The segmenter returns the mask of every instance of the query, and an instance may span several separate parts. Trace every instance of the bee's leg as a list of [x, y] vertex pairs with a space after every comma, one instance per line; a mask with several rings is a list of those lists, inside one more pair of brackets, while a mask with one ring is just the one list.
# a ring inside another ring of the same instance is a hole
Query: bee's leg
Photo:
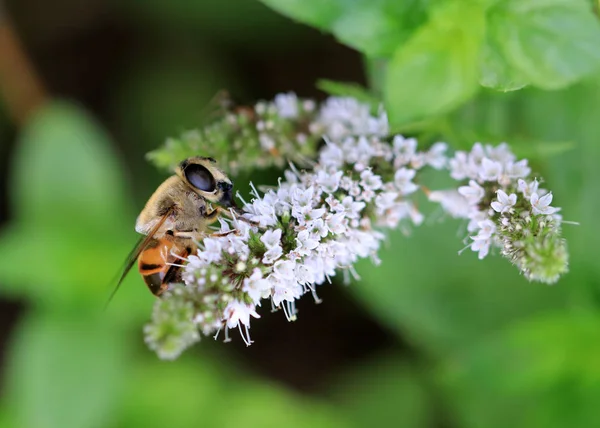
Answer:
[[199, 241], [206, 235], [196, 230], [188, 230], [184, 231], [180, 230], [178, 231], [173, 232], [173, 236], [177, 238], [193, 240]]
[[200, 214], [202, 218], [206, 220], [207, 224], [209, 224], [215, 222], [218, 218], [220, 211], [220, 207], [215, 207], [217, 208], [212, 209], [212, 211], [208, 211], [208, 207], [203, 205], [200, 209]]
[[[254, 226], [258, 226], [259, 223], [255, 221], [247, 219], [247, 218], [241, 216], [245, 213], [239, 209], [235, 209], [231, 208], [230, 209], [220, 208], [221, 207], [217, 208], [223, 215], [229, 218], [234, 220], [243, 221], [250, 224]], [[233, 214], [232, 212], [231, 210], [233, 210]], [[234, 214], [234, 213], [238, 215], [234, 215]]]
[[211, 234], [210, 236], [213, 237], [221, 237], [226, 236], [232, 233], [234, 233], [236, 234], [240, 232], [236, 229], [232, 229], [232, 230], [221, 232], [216, 232]]
[[207, 212], [202, 209], [201, 214], [208, 224], [214, 223], [218, 219], [219, 215], [223, 215], [231, 219], [236, 219], [236, 217], [227, 209], [217, 206], [211, 212]]
[[[197, 231], [176, 231], [178, 232], [173, 232], [173, 236], [184, 239], [188, 239], [196, 241], [200, 241], [207, 236], [205, 233], [201, 233]], [[225, 236], [229, 235], [231, 233], [238, 233], [237, 229], [231, 229], [233, 230], [222, 232], [216, 232], [209, 235], [214, 237]]]
[[156, 296], [160, 296], [169, 289], [169, 283], [177, 282], [182, 267], [171, 265], [168, 269], [163, 278], [159, 289], [155, 294]]
[[160, 287], [161, 288], [154, 293], [157, 296], [163, 295], [162, 294], [169, 289], [169, 284], [181, 281], [181, 259], [187, 258], [191, 252], [191, 248], [186, 248], [176, 255], [173, 255], [173, 258], [170, 262], [171, 264], [164, 275], [161, 282]]

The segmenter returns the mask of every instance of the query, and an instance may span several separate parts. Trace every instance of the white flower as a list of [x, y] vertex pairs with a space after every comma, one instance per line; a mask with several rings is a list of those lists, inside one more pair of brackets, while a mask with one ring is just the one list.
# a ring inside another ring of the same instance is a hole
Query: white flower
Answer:
[[341, 213], [327, 215], [326, 220], [327, 227], [332, 233], [337, 235], [344, 234], [347, 230], [347, 221], [346, 216], [344, 212], [339, 212]]
[[325, 222], [322, 218], [318, 218], [310, 223], [310, 224], [305, 225], [309, 231], [313, 236], [321, 238], [325, 238], [328, 234], [329, 232], [326, 225], [325, 226]]
[[316, 106], [316, 104], [314, 100], [308, 99], [306, 100], [304, 100], [302, 104], [304, 111], [309, 112], [311, 112], [315, 110]]
[[461, 195], [455, 190], [442, 190], [438, 191], [431, 191], [428, 196], [428, 199], [433, 202], [438, 202], [442, 207], [442, 209], [455, 218], [468, 218], [472, 208], [465, 197]]
[[479, 221], [477, 225], [480, 229], [478, 234], [477, 237], [481, 239], [485, 239], [489, 238], [494, 234], [496, 230], [496, 226], [494, 222], [489, 219], [485, 219], [487, 220]]
[[319, 245], [319, 240], [315, 239], [311, 234], [309, 230], [303, 230], [298, 233], [298, 237], [296, 239], [297, 246], [295, 251], [302, 255], [307, 255]]
[[269, 229], [260, 237], [260, 241], [264, 243], [268, 250], [274, 247], [281, 245], [280, 244], [282, 233], [282, 229]]
[[276, 191], [270, 190], [264, 195], [262, 199], [262, 203], [272, 207], [276, 215], [276, 216], [280, 216], [284, 213], [288, 213], [292, 203], [292, 201], [289, 188], [280, 188]]
[[379, 249], [379, 235], [371, 232], [367, 232], [356, 229], [352, 231], [348, 244], [348, 245], [352, 253], [360, 257], [366, 257], [372, 254]]
[[314, 265], [312, 271], [309, 266], [310, 262], [309, 258], [306, 258], [301, 265], [297, 263], [295, 273], [295, 278], [298, 283], [302, 285], [306, 285], [311, 283], [314, 281], [314, 277], [313, 272], [316, 273]]
[[360, 183], [355, 182], [354, 181], [348, 190], [348, 194], [352, 197], [355, 198], [359, 198], [363, 192], [359, 184]]
[[343, 176], [341, 180], [340, 181], [340, 187], [344, 190], [348, 191], [354, 186], [356, 186], [356, 184], [352, 179], [351, 177], [347, 176]]
[[423, 168], [426, 164], [426, 158], [425, 153], [419, 152], [417, 152], [412, 158], [410, 163], [410, 167], [417, 170]]
[[392, 207], [396, 205], [396, 202], [399, 196], [397, 192], [385, 192], [378, 194], [375, 200], [375, 204], [378, 209], [378, 212], [382, 213]]
[[265, 151], [269, 151], [275, 148], [276, 144], [275, 140], [270, 136], [266, 134], [260, 132], [259, 136], [259, 140], [261, 148]]
[[489, 158], [498, 162], [502, 164], [509, 163], [513, 161], [515, 157], [506, 143], [502, 143], [496, 146], [486, 145], [485, 150]]
[[418, 226], [419, 225], [424, 221], [424, 217], [422, 213], [418, 211], [417, 207], [413, 204], [411, 202], [407, 202], [409, 215], [413, 223]]
[[223, 313], [224, 315], [224, 319], [228, 328], [233, 328], [238, 327], [239, 322], [240, 323], [247, 327], [249, 326], [250, 322], [250, 316], [256, 318], [260, 318], [260, 316], [256, 311], [254, 305], [249, 305], [235, 300], [228, 304]]
[[498, 200], [491, 203], [492, 209], [497, 212], [502, 213], [508, 212], [516, 203], [517, 199], [517, 195], [513, 193], [511, 195], [507, 195], [503, 190], [499, 189], [497, 192], [497, 198]]
[[537, 180], [532, 181], [531, 183], [528, 183], [524, 180], [519, 178], [518, 183], [518, 190], [523, 194], [525, 198], [530, 199], [533, 193], [537, 193], [539, 184]]
[[345, 210], [347, 218], [358, 218], [362, 209], [366, 206], [366, 202], [359, 202], [355, 201], [351, 196], [345, 196], [341, 202], [341, 203]]
[[271, 264], [273, 263], [282, 256], [283, 252], [283, 250], [281, 246], [277, 245], [268, 249], [265, 253], [261, 261], [265, 264]]
[[272, 226], [276, 224], [277, 219], [274, 206], [261, 200], [257, 199], [250, 204], [245, 206], [246, 214], [244, 214], [244, 217], [253, 222], [258, 223], [262, 227]]
[[327, 145], [320, 151], [319, 161], [324, 167], [328, 167], [339, 168], [344, 164], [345, 160], [344, 153], [338, 145], [333, 143], [327, 139], [325, 139]]
[[278, 114], [283, 118], [296, 118], [298, 115], [298, 100], [297, 95], [291, 92], [283, 95], [282, 93], [276, 95], [274, 99], [274, 103], [277, 109]]
[[330, 211], [335, 212], [342, 212], [346, 209], [344, 207], [338, 199], [333, 195], [329, 195], [325, 200], [325, 202], [329, 205], [330, 209]]
[[[293, 279], [280, 279], [275, 277], [271, 279], [273, 285], [271, 298], [274, 305], [279, 307], [283, 301], [293, 302], [301, 296], [303, 292], [303, 288], [298, 282]], [[292, 271], [292, 278], [294, 275], [294, 271]]]
[[487, 158], [483, 158], [481, 162], [481, 167], [479, 171], [479, 176], [482, 180], [489, 181], [495, 181], [499, 178], [502, 173], [502, 164], [498, 162], [491, 160]]
[[473, 146], [469, 155], [470, 155], [470, 160], [475, 163], [478, 164], [482, 162], [482, 160], [486, 157], [486, 153], [481, 143], [477, 142]]
[[479, 229], [480, 229], [479, 223], [487, 219], [488, 219], [488, 217], [486, 213], [482, 211], [477, 210], [473, 210], [468, 214], [469, 222], [467, 228], [468, 232], [473, 232]]
[[417, 185], [411, 181], [414, 177], [417, 172], [413, 169], [408, 169], [403, 167], [397, 170], [394, 176], [394, 181], [398, 189], [402, 194], [407, 195], [414, 192], [418, 189]]
[[361, 180], [360, 184], [364, 189], [373, 190], [379, 190], [382, 186], [382, 180], [380, 176], [373, 174], [371, 170], [365, 170], [360, 174]]
[[307, 188], [297, 187], [292, 191], [292, 200], [294, 204], [298, 207], [312, 207], [314, 201], [315, 187], [311, 186]]
[[244, 279], [242, 290], [248, 294], [255, 304], [259, 304], [261, 299], [266, 298], [270, 295], [271, 285], [270, 281], [264, 278], [259, 268], [255, 268], [251, 276]]
[[334, 193], [338, 189], [343, 172], [339, 171], [335, 173], [329, 173], [324, 170], [319, 170], [315, 178], [315, 182], [319, 185], [324, 192], [329, 193]]
[[479, 253], [478, 257], [480, 260], [486, 257], [489, 252], [489, 250], [491, 243], [491, 238], [482, 238], [477, 236], [472, 238], [473, 242], [471, 245], [471, 249]]
[[393, 153], [395, 156], [395, 161], [394, 166], [397, 168], [409, 164], [416, 153], [417, 142], [416, 139], [412, 138], [405, 139], [402, 135], [397, 135], [393, 137], [392, 147]]
[[329, 97], [322, 106], [315, 124], [317, 128], [324, 128], [323, 134], [335, 141], [347, 136], [351, 136], [358, 135], [362, 136], [369, 135], [377, 135], [384, 136], [389, 133], [389, 127], [386, 112], [382, 111], [376, 116], [372, 116], [370, 110], [370, 106], [359, 102], [355, 98], [337, 97]]
[[532, 210], [533, 214], [538, 215], [542, 214], [545, 215], [551, 215], [559, 211], [559, 209], [550, 206], [553, 196], [551, 192], [541, 197], [539, 197], [538, 193], [532, 193], [530, 200], [532, 206]]
[[204, 250], [198, 252], [200, 258], [204, 261], [208, 263], [214, 263], [220, 261], [222, 254], [222, 247], [221, 240], [207, 237], [203, 241]]
[[511, 162], [508, 162], [505, 167], [505, 174], [510, 178], [520, 178], [528, 176], [532, 170], [528, 166], [528, 162], [526, 158], [522, 160], [515, 163]]
[[221, 238], [222, 246], [224, 251], [230, 254], [237, 254], [241, 258], [245, 259], [249, 253], [249, 248], [245, 238], [234, 233], [230, 233], [225, 236]]
[[463, 186], [459, 187], [458, 192], [467, 199], [468, 203], [474, 205], [479, 203], [483, 197], [485, 193], [484, 189], [478, 184], [474, 180], [470, 180], [468, 186]]
[[453, 179], [457, 180], [461, 180], [466, 178], [471, 177], [471, 170], [467, 153], [462, 151], [460, 151], [455, 153], [455, 155], [449, 162], [450, 170], [450, 174]]
[[442, 169], [446, 165], [447, 159], [445, 153], [447, 149], [447, 143], [438, 142], [432, 145], [432, 146], [424, 156], [425, 163], [429, 165], [435, 169]]
[[286, 280], [293, 279], [294, 275], [295, 263], [290, 260], [278, 260], [274, 265], [273, 272], [273, 276], [279, 279]]
[[301, 207], [294, 206], [292, 209], [292, 214], [298, 221], [299, 225], [304, 225], [308, 222], [312, 220], [320, 218], [326, 213], [327, 209], [323, 207], [319, 208], [314, 208], [309, 206]]

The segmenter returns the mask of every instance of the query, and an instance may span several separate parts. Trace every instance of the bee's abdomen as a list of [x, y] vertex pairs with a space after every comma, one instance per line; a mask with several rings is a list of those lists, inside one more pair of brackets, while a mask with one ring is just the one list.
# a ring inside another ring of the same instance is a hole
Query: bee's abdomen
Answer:
[[141, 274], [146, 275], [152, 274], [160, 271], [164, 269], [164, 264], [150, 264], [140, 263], [139, 266], [139, 270]]
[[170, 266], [167, 262], [173, 245], [173, 241], [166, 239], [154, 239], [149, 244], [141, 253], [138, 259], [138, 269], [144, 280], [152, 293], [158, 296], [163, 293], [163, 279]]

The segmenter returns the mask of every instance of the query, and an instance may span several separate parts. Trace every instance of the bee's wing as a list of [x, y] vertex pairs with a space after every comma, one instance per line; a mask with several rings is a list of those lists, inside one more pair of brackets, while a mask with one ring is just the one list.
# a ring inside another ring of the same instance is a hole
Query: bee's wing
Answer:
[[149, 232], [147, 235], [141, 237], [138, 242], [127, 257], [126, 261], [122, 270], [120, 277], [105, 306], [106, 308], [118, 290], [121, 284], [142, 252], [148, 245], [156, 233], [164, 223], [171, 213], [172, 209], [163, 216]]

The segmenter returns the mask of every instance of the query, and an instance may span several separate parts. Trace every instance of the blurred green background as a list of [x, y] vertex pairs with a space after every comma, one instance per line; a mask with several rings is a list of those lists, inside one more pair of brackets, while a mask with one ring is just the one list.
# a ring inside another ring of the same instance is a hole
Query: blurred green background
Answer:
[[[201, 124], [205, 106], [217, 91], [226, 87], [242, 104], [270, 98], [278, 92], [293, 90], [301, 96], [324, 98], [315, 88], [317, 78], [366, 83], [361, 55], [328, 36], [286, 19], [254, 0], [155, 1], [117, 0], [12, 0], [5, 3], [17, 34], [53, 99], [18, 126], [8, 115], [8, 106], [0, 103], [0, 381], [0, 428], [180, 427], [341, 427], [394, 426], [411, 428], [600, 427], [600, 265], [597, 260], [600, 231], [595, 218], [600, 210], [600, 73], [568, 88], [548, 93], [534, 88], [507, 94], [485, 90], [445, 118], [452, 128], [443, 136], [456, 148], [465, 148], [479, 139], [505, 139], [530, 159], [535, 171], [543, 175], [566, 219], [581, 222], [581, 226], [564, 226], [571, 254], [570, 273], [552, 287], [529, 283], [500, 257], [478, 261], [473, 253], [456, 254], [462, 245], [458, 224], [432, 211], [431, 220], [408, 236], [393, 232], [376, 268], [366, 261], [358, 267], [362, 280], [348, 287], [337, 282], [319, 289], [324, 302], [318, 306], [308, 297], [300, 301], [298, 322], [288, 324], [282, 314], [263, 309], [252, 329], [253, 346], [246, 348], [238, 337], [227, 344], [206, 339], [175, 362], [161, 362], [143, 343], [142, 326], [149, 318], [154, 298], [133, 272], [106, 312], [100, 312], [120, 265], [137, 238], [133, 228], [138, 211], [164, 176], [144, 160], [145, 153], [161, 144], [166, 137]], [[244, 191], [250, 178], [257, 184], [275, 182], [273, 171], [236, 178], [236, 186]]]

